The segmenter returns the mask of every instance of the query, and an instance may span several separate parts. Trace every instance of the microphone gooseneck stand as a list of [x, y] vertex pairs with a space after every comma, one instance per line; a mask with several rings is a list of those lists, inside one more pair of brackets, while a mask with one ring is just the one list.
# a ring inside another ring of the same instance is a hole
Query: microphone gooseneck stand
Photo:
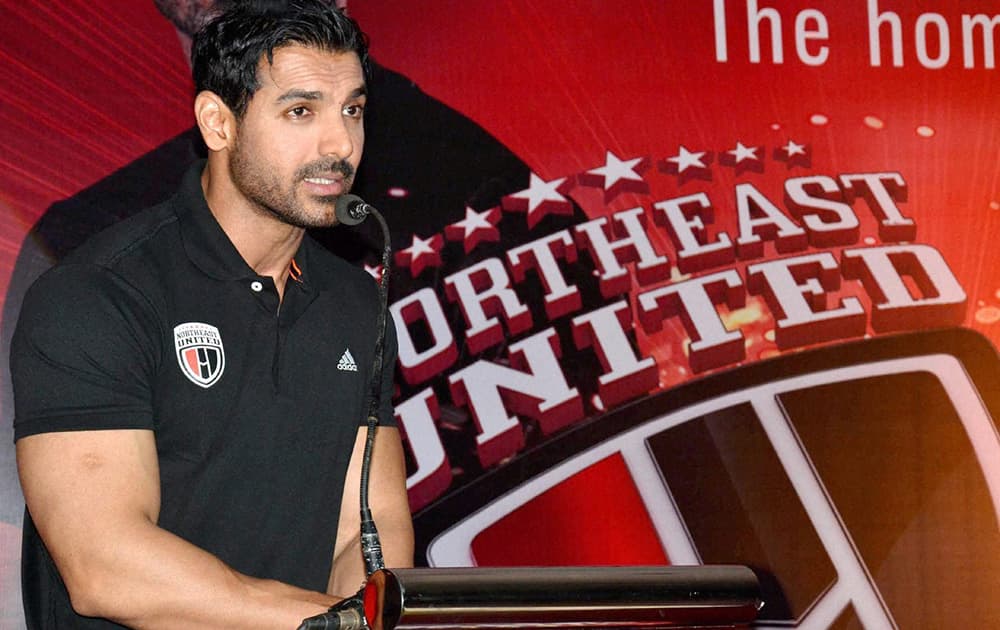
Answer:
[[385, 568], [378, 532], [370, 510], [368, 493], [370, 469], [378, 418], [383, 381], [383, 361], [388, 304], [388, 285], [391, 268], [391, 239], [386, 221], [376, 209], [351, 194], [344, 197], [354, 197], [378, 222], [383, 235], [382, 269], [378, 285], [380, 301], [376, 324], [377, 333], [375, 345], [367, 421], [366, 440], [360, 478], [361, 546], [365, 565], [366, 579], [376, 571]]
[[[383, 378], [383, 360], [388, 304], [388, 285], [391, 268], [391, 239], [386, 221], [376, 209], [355, 195], [345, 194], [338, 197], [335, 208], [336, 216], [341, 224], [354, 226], [361, 223], [370, 215], [375, 217], [381, 229], [383, 237], [382, 270], [378, 285], [379, 305], [376, 322], [376, 336], [367, 414], [367, 431], [360, 478], [361, 549], [365, 567], [366, 580], [376, 572], [385, 568], [378, 531], [370, 509], [368, 491], [371, 462], [377, 428]], [[340, 602], [325, 613], [304, 620], [297, 630], [356, 630], [368, 627], [363, 611], [362, 590], [357, 594]]]

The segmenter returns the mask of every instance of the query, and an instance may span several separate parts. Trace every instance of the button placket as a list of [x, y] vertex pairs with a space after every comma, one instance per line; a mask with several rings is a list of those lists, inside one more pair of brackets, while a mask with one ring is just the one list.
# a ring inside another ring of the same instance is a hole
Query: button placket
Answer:
[[279, 311], [280, 301], [275, 286], [270, 278], [258, 276], [251, 276], [240, 280], [241, 291], [247, 292], [254, 297], [255, 301], [272, 317], [275, 317]]

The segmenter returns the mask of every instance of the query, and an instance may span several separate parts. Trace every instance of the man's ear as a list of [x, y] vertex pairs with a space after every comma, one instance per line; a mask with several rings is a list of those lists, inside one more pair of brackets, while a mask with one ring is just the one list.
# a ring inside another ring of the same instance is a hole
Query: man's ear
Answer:
[[197, 123], [206, 146], [211, 151], [220, 151], [231, 147], [235, 139], [236, 122], [234, 114], [218, 95], [213, 92], [206, 90], [197, 94], [194, 104], [194, 111]]

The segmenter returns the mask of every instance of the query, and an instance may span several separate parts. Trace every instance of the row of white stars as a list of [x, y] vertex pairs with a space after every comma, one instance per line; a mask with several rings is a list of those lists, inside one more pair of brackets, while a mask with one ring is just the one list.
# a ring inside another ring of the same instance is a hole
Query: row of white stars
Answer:
[[[647, 162], [647, 158], [641, 157], [624, 160], [609, 150], [606, 154], [606, 160], [603, 166], [585, 172], [604, 179], [603, 189], [609, 190], [622, 181], [644, 182], [639, 169]], [[529, 213], [542, 205], [546, 201], [566, 201], [560, 190], [569, 179], [565, 177], [546, 181], [532, 173], [528, 189], [512, 194], [511, 198], [527, 199]], [[707, 151], [692, 151], [680, 144], [678, 153], [664, 160], [676, 165], [678, 174], [693, 168], [707, 169], [708, 165], [704, 161]], [[735, 165], [748, 161], [762, 161], [763, 157], [758, 154], [763, 148], [759, 146], [747, 146], [737, 141], [736, 148], [725, 152], [733, 156]], [[791, 159], [797, 156], [807, 156], [807, 146], [790, 140], [779, 148]]]
[[[506, 211], [525, 212], [530, 228], [544, 216], [549, 213], [572, 214], [572, 205], [563, 193], [570, 182], [569, 176], [546, 181], [532, 171], [528, 187], [505, 197], [503, 206]], [[466, 206], [464, 218], [445, 227], [445, 234], [448, 240], [463, 242], [467, 253], [484, 241], [498, 241], [499, 208], [490, 208], [480, 212]], [[581, 174], [577, 179], [584, 181], [602, 178], [604, 191], [609, 191], [619, 184], [630, 182], [643, 183], [642, 173], [648, 168], [648, 158], [641, 157], [624, 160], [608, 149], [604, 165]], [[426, 267], [440, 264], [440, 251], [444, 243], [439, 233], [425, 238], [413, 234], [411, 246], [397, 253], [397, 262], [409, 267], [415, 276]], [[677, 154], [666, 158], [663, 162], [674, 164], [678, 175], [690, 169], [709, 169], [705, 159], [709, 151], [692, 151], [680, 144]], [[730, 165], [735, 166], [748, 161], [762, 162], [762, 146], [748, 146], [738, 141], [735, 148], [724, 152], [733, 157]], [[808, 147], [790, 140], [779, 148], [787, 161], [808, 156]], [[365, 267], [377, 277], [379, 268]]]

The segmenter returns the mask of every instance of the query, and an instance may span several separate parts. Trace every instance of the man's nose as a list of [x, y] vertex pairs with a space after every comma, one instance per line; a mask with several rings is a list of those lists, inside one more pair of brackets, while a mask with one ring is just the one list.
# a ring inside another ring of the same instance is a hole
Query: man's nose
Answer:
[[341, 117], [337, 117], [324, 126], [319, 141], [319, 153], [325, 157], [331, 155], [343, 160], [348, 159], [353, 153], [355, 149], [355, 141], [346, 121]]

